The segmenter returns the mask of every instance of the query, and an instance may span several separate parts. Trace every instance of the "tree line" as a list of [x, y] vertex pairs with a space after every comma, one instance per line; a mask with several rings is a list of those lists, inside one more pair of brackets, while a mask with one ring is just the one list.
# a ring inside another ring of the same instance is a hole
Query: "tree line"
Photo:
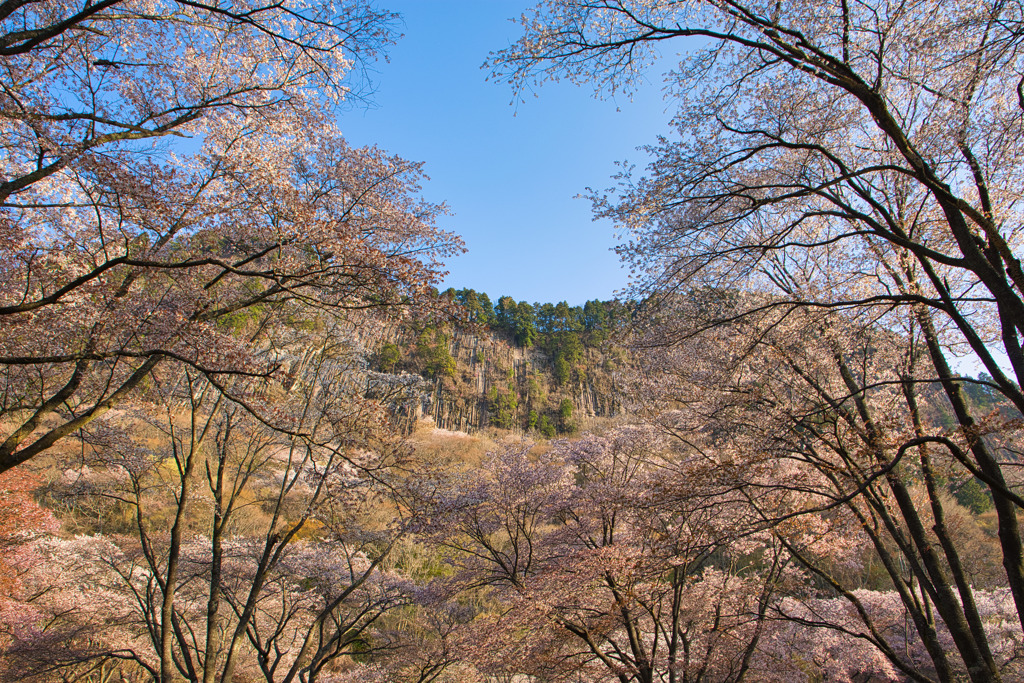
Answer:
[[611, 330], [629, 321], [630, 306], [617, 300], [601, 301], [596, 299], [587, 302], [582, 306], [570, 306], [564, 301], [555, 304], [523, 301], [517, 302], [510, 296], [500, 296], [495, 304], [486, 293], [468, 289], [447, 289], [442, 295], [456, 301], [463, 307], [469, 322], [510, 334], [517, 344], [528, 348], [538, 344], [543, 348], [559, 335], [573, 334], [590, 345], [596, 346], [606, 339]]

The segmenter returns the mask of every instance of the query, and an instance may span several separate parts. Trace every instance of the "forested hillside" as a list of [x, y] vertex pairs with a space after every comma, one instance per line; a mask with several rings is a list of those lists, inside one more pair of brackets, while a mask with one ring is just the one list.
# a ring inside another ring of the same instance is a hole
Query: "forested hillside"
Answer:
[[[548, 438], [576, 433], [590, 418], [611, 417], [623, 414], [623, 399], [616, 386], [616, 373], [629, 367], [629, 353], [612, 338], [626, 327], [630, 307], [615, 301], [590, 301], [581, 307], [561, 303], [531, 304], [502, 297], [493, 306], [488, 295], [470, 290], [448, 290], [440, 296], [458, 306], [454, 319], [414, 324], [390, 323], [379, 328], [379, 338], [368, 338], [363, 342], [374, 349], [369, 367], [383, 374], [416, 373], [431, 383], [420, 388], [422, 400], [400, 407], [411, 418], [431, 417], [439, 428], [457, 431], [470, 431], [491, 427]], [[381, 376], [371, 380], [380, 386], [387, 386], [390, 378]]]
[[0, 681], [14, 683], [998, 683], [1024, 680], [1024, 72], [1024, 7], [1006, 2], [548, 0], [520, 19], [518, 37], [489, 55], [490, 76], [521, 98], [547, 81], [564, 80], [604, 97], [631, 93], [662, 66], [673, 132], [651, 141], [646, 168], [623, 165], [608, 192], [588, 190], [596, 218], [611, 220], [632, 279], [621, 301], [534, 303], [444, 287], [446, 262], [465, 248], [444, 224], [449, 208], [422, 197], [422, 165], [345, 138], [341, 110], [373, 90], [371, 74], [397, 36], [402, 18], [366, 0], [253, 2], [246, 0], [0, 0], [0, 628]]

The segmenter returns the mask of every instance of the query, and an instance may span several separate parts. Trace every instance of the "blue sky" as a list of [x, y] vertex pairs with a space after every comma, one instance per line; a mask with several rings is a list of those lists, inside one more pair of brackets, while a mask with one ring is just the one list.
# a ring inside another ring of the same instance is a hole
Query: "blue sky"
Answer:
[[423, 162], [431, 179], [422, 192], [427, 200], [447, 203], [454, 215], [444, 218], [443, 226], [462, 235], [470, 252], [449, 262], [448, 286], [473, 288], [493, 296], [509, 295], [518, 300], [580, 304], [592, 298], [609, 299], [628, 282], [611, 247], [616, 243], [610, 222], [593, 222], [588, 200], [573, 198], [587, 187], [607, 189], [616, 170], [615, 161], [627, 160], [642, 167], [647, 157], [635, 148], [668, 131], [669, 114], [657, 76], [632, 99], [595, 100], [591, 91], [563, 83], [546, 84], [524, 102], [512, 105], [513, 94], [507, 86], [485, 80], [488, 74], [480, 67], [490, 53], [515, 41], [520, 29], [511, 21], [534, 3], [509, 0], [381, 0], [380, 5], [403, 15], [402, 38], [389, 52], [391, 62], [378, 64], [370, 106], [353, 106], [341, 115], [340, 125], [352, 144], [376, 144], [405, 158]]

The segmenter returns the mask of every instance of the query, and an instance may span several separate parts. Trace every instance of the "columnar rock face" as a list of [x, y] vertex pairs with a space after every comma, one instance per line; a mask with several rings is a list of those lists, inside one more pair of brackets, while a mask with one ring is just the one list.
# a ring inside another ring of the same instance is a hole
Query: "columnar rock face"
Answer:
[[[400, 428], [411, 430], [419, 420], [431, 418], [438, 428], [465, 433], [494, 426], [517, 432], [543, 428], [544, 421], [563, 432], [591, 419], [613, 417], [623, 412], [623, 403], [615, 382], [618, 369], [628, 366], [623, 351], [587, 347], [561, 384], [555, 379], [553, 359], [541, 349], [520, 347], [499, 333], [450, 329], [427, 334], [410, 326], [371, 318], [336, 331], [335, 344], [328, 348], [307, 347], [300, 331], [289, 345], [270, 352], [282, 369], [281, 387], [287, 392], [325, 363], [341, 369], [355, 391], [388, 404], [392, 417]], [[382, 350], [391, 346], [392, 358], [383, 368]], [[562, 415], [565, 400], [571, 403], [571, 421]]]
[[[468, 432], [496, 425], [515, 431], [528, 430], [531, 410], [538, 416], [546, 415], [554, 422], [562, 401], [567, 398], [572, 402], [574, 419], [614, 416], [622, 411], [615, 394], [614, 364], [605, 352], [589, 347], [570, 379], [559, 387], [552, 376], [552, 359], [542, 350], [517, 346], [502, 335], [456, 329], [439, 334], [437, 344], [446, 348], [454, 363], [454, 371], [427, 378], [418, 357], [417, 332], [408, 327], [393, 323], [375, 323], [357, 331], [358, 344], [367, 363], [366, 376], [367, 396], [390, 401], [396, 421], [410, 429], [418, 419], [431, 418], [439, 429]], [[389, 372], [377, 371], [379, 350], [389, 344], [398, 347], [401, 359]]]

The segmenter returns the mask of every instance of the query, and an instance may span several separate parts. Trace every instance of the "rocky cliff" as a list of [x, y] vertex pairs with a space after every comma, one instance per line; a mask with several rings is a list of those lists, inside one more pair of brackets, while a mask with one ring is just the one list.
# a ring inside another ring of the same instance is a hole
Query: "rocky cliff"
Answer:
[[567, 433], [589, 419], [611, 417], [621, 413], [621, 403], [616, 397], [615, 370], [623, 366], [625, 353], [608, 345], [585, 347], [568, 374], [556, 379], [552, 354], [538, 348], [524, 348], [498, 332], [452, 328], [418, 328], [388, 322], [364, 331], [359, 342], [367, 359], [367, 394], [378, 397], [394, 396], [392, 403], [395, 416], [409, 427], [420, 419], [429, 418], [441, 429], [466, 432], [493, 427], [520, 432], [547, 428], [548, 432]]

